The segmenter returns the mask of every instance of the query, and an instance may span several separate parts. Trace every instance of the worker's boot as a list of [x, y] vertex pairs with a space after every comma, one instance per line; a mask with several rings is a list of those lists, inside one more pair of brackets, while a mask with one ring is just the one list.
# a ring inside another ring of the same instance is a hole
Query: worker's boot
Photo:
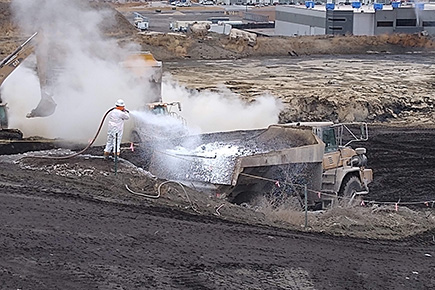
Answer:
[[103, 157], [104, 155], [104, 160], [109, 160], [110, 156], [110, 153], [108, 152], [104, 152]]

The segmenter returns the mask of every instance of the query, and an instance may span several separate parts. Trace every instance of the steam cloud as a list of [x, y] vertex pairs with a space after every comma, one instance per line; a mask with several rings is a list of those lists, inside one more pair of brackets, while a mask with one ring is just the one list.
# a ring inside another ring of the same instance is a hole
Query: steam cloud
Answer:
[[[152, 101], [146, 93], [150, 91], [149, 82], [139, 82], [132, 73], [121, 66], [120, 62], [133, 51], [141, 50], [133, 43], [120, 47], [115, 40], [104, 37], [100, 27], [114, 25], [111, 21], [115, 18], [111, 10], [90, 10], [88, 1], [72, 0], [16, 0], [11, 3], [17, 21], [23, 32], [30, 36], [37, 31], [41, 37], [36, 48], [36, 54], [46, 60], [49, 71], [56, 71], [55, 75], [51, 75], [53, 82], [53, 98], [57, 104], [56, 112], [49, 117], [28, 119], [24, 116], [36, 106], [40, 99], [39, 80], [34, 68], [36, 61], [34, 57], [29, 59], [12, 74], [4, 84], [2, 94], [9, 107], [9, 127], [21, 129], [25, 136], [38, 136], [86, 141], [93, 137], [102, 117], [118, 98], [123, 98], [131, 111], [140, 109], [148, 102]], [[210, 132], [226, 130], [260, 128], [278, 122], [278, 115], [282, 106], [273, 96], [264, 95], [248, 105], [226, 88], [221, 88], [220, 92], [202, 92], [190, 91], [174, 82], [170, 77], [166, 76], [162, 88], [162, 99], [167, 102], [180, 101], [183, 107], [181, 114], [187, 121], [189, 126], [201, 132]], [[97, 143], [104, 143], [105, 134], [101, 134]], [[140, 115], [136, 110], [133, 115]], [[128, 139], [128, 133], [123, 136]]]
[[206, 91], [199, 92], [189, 90], [179, 85], [168, 77], [163, 83], [162, 89], [163, 99], [169, 102], [176, 101], [181, 101], [183, 109], [180, 113], [188, 122], [189, 127], [196, 129], [203, 133], [234, 130], [264, 128], [269, 125], [278, 123], [279, 119], [279, 114], [283, 107], [281, 101], [270, 95], [266, 94], [258, 98], [253, 102], [247, 103], [240, 98], [240, 96], [232, 92], [224, 86], [220, 87], [218, 92]]
[[[99, 27], [103, 25], [111, 26], [114, 16], [112, 12], [108, 10], [97, 11], [89, 8], [87, 1], [51, 0], [34, 1], [30, 0], [16, 0], [11, 3], [17, 23], [28, 36], [38, 31], [38, 42], [36, 46], [36, 55], [46, 62], [36, 64], [47, 66], [49, 73], [56, 72], [48, 77], [53, 79], [53, 98], [57, 104], [56, 112], [51, 116], [44, 118], [25, 119], [25, 115], [38, 104], [40, 99], [39, 80], [34, 70], [24, 66], [19, 67], [5, 83], [3, 93], [4, 99], [8, 102], [9, 112], [9, 127], [21, 129], [26, 136], [41, 135], [45, 137], [55, 137], [73, 140], [87, 140], [92, 138], [106, 110], [112, 107], [117, 99], [123, 98], [130, 108], [139, 107], [148, 101], [143, 93], [148, 91], [148, 82], [135, 82], [133, 74], [119, 65], [131, 51], [140, 50], [132, 44], [127, 47], [121, 47], [113, 40], [104, 37]], [[26, 60], [25, 65], [31, 66], [30, 62]]]

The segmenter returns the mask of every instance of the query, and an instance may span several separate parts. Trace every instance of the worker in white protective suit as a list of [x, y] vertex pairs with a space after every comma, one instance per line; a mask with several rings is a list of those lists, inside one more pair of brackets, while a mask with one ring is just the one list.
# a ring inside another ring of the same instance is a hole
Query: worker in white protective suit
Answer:
[[129, 111], [125, 108], [125, 104], [122, 99], [118, 99], [115, 104], [115, 108], [109, 113], [108, 118], [108, 128], [107, 141], [106, 146], [104, 150], [104, 158], [108, 159], [111, 153], [116, 153], [119, 157], [120, 151], [120, 145], [122, 138], [124, 126], [124, 121], [129, 119]]

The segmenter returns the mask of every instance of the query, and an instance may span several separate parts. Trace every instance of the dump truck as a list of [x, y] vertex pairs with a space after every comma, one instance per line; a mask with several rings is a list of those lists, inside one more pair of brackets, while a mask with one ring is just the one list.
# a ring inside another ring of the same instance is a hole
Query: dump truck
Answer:
[[161, 95], [162, 77], [162, 62], [156, 60], [150, 52], [140, 52], [129, 55], [125, 61], [121, 65], [134, 73], [138, 81], [145, 81], [150, 83], [150, 89], [144, 92], [142, 96], [136, 96], [144, 100], [143, 106], [137, 109], [136, 114], [131, 114], [132, 122], [128, 122], [125, 129], [126, 135], [132, 143], [139, 143], [150, 140], [157, 139], [165, 139], [175, 135], [179, 137], [179, 134], [186, 135], [187, 128], [186, 125], [186, 120], [173, 109], [175, 108], [181, 111], [181, 106], [180, 102], [164, 102]]
[[126, 56], [125, 60], [120, 63], [121, 66], [127, 69], [135, 75], [136, 81], [141, 82], [146, 82], [150, 84], [150, 88], [140, 96], [136, 96], [144, 100], [144, 107], [147, 103], [154, 102], [162, 102], [161, 92], [162, 80], [162, 62], [158, 61], [154, 58], [153, 54], [148, 51], [140, 51], [138, 52], [133, 52], [127, 56]]
[[[372, 170], [367, 168], [366, 150], [362, 148], [353, 149], [349, 144], [360, 141], [366, 141], [368, 137], [367, 124], [334, 124], [330, 122], [298, 123], [272, 125], [263, 129], [221, 132], [189, 136], [154, 144], [155, 149], [148, 170], [157, 177], [177, 181], [212, 195], [224, 198], [233, 203], [255, 205], [259, 199], [267, 196], [282, 199], [295, 196], [301, 201], [306, 189], [309, 208], [323, 208], [339, 196], [345, 197], [349, 201], [368, 193], [368, 185], [373, 179]], [[359, 133], [355, 134], [355, 126]], [[349, 137], [349, 141], [344, 140]]]

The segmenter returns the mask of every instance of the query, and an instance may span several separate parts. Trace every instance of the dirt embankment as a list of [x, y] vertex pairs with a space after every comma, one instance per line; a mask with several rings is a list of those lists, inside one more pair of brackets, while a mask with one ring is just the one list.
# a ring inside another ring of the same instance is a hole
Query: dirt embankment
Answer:
[[[101, 28], [107, 36], [117, 38], [121, 45], [132, 41], [141, 45], [143, 50], [151, 51], [157, 59], [164, 61], [178, 59], [227, 59], [266, 56], [293, 56], [335, 54], [362, 54], [370, 52], [402, 53], [412, 51], [432, 51], [435, 47], [435, 43], [432, 38], [416, 34], [385, 35], [377, 36], [315, 36], [293, 37], [266, 37], [258, 36], [255, 43], [239, 37], [235, 38], [214, 33], [192, 33], [182, 34], [138, 33], [130, 22], [116, 9], [119, 5], [91, 2], [90, 7], [97, 10], [108, 9], [112, 11], [114, 18], [110, 21], [105, 21]], [[0, 2], [0, 31], [2, 35], [1, 52], [2, 56], [9, 53], [21, 42], [23, 38], [13, 21], [10, 3], [6, 2]]]
[[144, 49], [150, 50], [157, 58], [164, 61], [182, 58], [197, 59], [225, 59], [270, 56], [295, 56], [312, 55], [351, 54], [384, 53], [398, 54], [413, 51], [432, 51], [435, 47], [435, 42], [429, 37], [416, 34], [369, 36], [315, 36], [293, 37], [258, 37], [254, 46], [244, 39], [231, 38], [228, 36], [211, 33], [199, 36], [192, 33], [184, 35], [162, 34], [139, 34], [135, 40], [140, 43]]
[[[201, 215], [194, 211], [181, 188], [173, 184], [162, 189], [162, 198], [155, 201], [129, 195], [122, 186], [125, 181], [137, 190], [155, 192], [146, 185], [144, 176], [125, 163], [120, 165], [117, 177], [113, 175], [112, 167], [101, 159], [81, 157], [54, 163], [34, 159], [16, 163], [0, 163], [0, 219], [0, 247], [2, 251], [0, 262], [0, 289], [7, 289], [235, 289], [434, 289], [432, 231], [401, 241], [337, 238], [322, 234], [305, 233], [258, 225], [252, 219], [250, 224], [225, 220], [232, 208], [226, 205], [217, 210], [211, 202], [208, 208], [189, 191], [190, 197], [200, 212], [220, 213], [222, 217]], [[362, 225], [354, 224], [355, 215], [344, 215], [341, 221], [329, 223], [330, 227], [340, 231], [350, 228], [357, 229]], [[389, 221], [383, 228], [398, 229], [396, 220], [390, 218], [395, 212], [384, 212]], [[165, 201], [173, 205], [180, 204], [178, 208], [163, 206]], [[237, 208], [240, 215], [249, 211], [242, 208]], [[142, 182], [135, 185], [129, 177]]]

